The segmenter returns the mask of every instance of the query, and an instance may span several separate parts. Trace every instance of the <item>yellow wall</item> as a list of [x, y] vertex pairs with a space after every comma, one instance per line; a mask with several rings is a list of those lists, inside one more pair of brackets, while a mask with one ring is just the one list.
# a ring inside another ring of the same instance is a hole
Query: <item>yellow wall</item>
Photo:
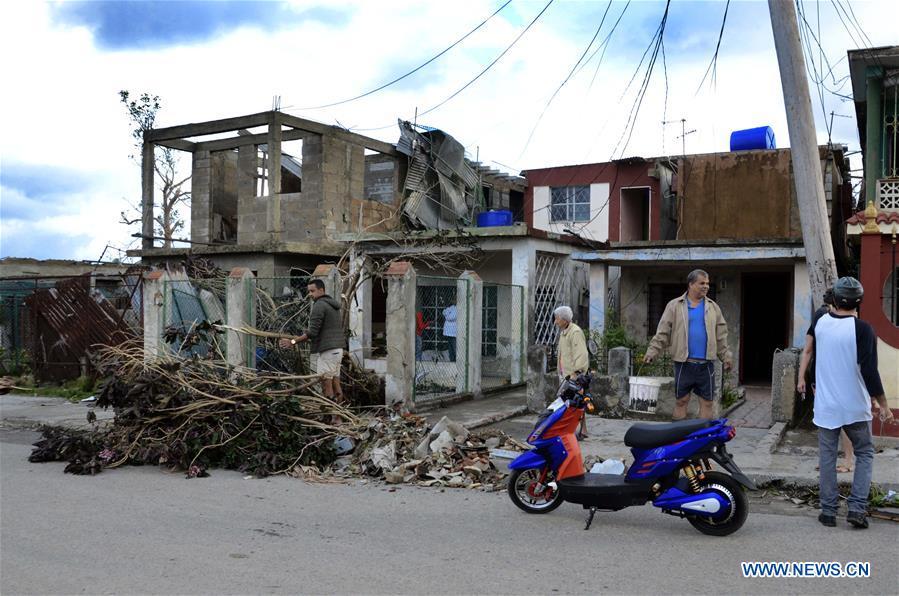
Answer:
[[885, 394], [891, 409], [895, 408], [899, 408], [899, 349], [893, 347], [886, 343], [882, 340], [878, 339], [878, 367], [884, 388]]

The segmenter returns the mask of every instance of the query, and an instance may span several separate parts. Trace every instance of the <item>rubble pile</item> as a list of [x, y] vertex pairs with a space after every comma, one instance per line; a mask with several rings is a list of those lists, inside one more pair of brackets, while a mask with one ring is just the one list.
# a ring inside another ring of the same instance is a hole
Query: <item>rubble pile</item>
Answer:
[[115, 409], [113, 422], [86, 432], [46, 426], [29, 459], [33, 462], [67, 461], [66, 473], [93, 474], [123, 465], [158, 465], [185, 472], [189, 478], [205, 476], [211, 468], [233, 469], [259, 477], [284, 473], [312, 479], [343, 480], [354, 477], [378, 478], [392, 484], [411, 483], [429, 486], [500, 489], [506, 475], [490, 462], [489, 451], [494, 448], [522, 450], [528, 446], [499, 432], [477, 436], [445, 417], [430, 429], [422, 417], [385, 412], [384, 407], [360, 410], [338, 404], [315, 392], [317, 377], [240, 370], [200, 358], [161, 359], [144, 363], [142, 349], [128, 346], [101, 350], [95, 364], [104, 376], [96, 403], [98, 407]]
[[444, 417], [430, 429], [424, 419], [416, 416], [404, 416], [396, 419], [370, 418], [352, 454], [339, 456], [327, 471], [338, 477], [370, 476], [382, 478], [389, 484], [409, 483], [424, 486], [454, 487], [489, 490], [501, 489], [504, 485], [505, 474], [490, 461], [490, 449], [522, 450], [529, 447], [499, 431], [474, 435], [462, 426]]

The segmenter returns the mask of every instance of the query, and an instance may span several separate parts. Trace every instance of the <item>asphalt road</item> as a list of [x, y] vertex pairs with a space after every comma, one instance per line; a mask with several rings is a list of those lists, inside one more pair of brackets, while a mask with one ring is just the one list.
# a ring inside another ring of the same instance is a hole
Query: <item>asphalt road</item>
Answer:
[[[895, 525], [876, 520], [868, 531], [822, 527], [809, 514], [787, 515], [753, 512], [742, 530], [727, 538], [702, 536], [685, 522], [645, 507], [598, 515], [590, 532], [583, 531], [583, 509], [568, 503], [549, 515], [528, 515], [516, 509], [504, 493], [401, 487], [393, 492], [379, 484], [311, 484], [291, 478], [244, 479], [240, 474], [218, 471], [209, 478], [192, 480], [154, 468], [126, 468], [86, 478], [62, 474], [63, 464], [29, 464], [26, 459], [35, 433], [0, 429], [0, 591], [4, 594], [154, 593], [205, 594], [256, 593], [660, 593], [757, 593], [888, 594], [899, 586], [899, 534]], [[870, 561], [870, 579], [746, 579], [741, 574], [741, 561]]]

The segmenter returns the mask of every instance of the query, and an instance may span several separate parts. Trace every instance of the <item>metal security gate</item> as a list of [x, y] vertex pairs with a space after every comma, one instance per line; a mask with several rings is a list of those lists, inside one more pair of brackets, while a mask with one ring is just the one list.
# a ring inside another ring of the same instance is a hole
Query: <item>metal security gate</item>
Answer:
[[492, 284], [485, 283], [483, 287], [481, 361], [481, 383], [482, 391], [524, 381], [525, 360], [525, 331], [524, 288], [518, 285]]
[[470, 327], [470, 315], [471, 291], [469, 281], [462, 279], [419, 275], [417, 279], [415, 331], [416, 335], [414, 397], [417, 404], [468, 391], [470, 386], [469, 371], [469, 357], [466, 340]]
[[226, 294], [226, 278], [195, 279], [182, 275], [164, 282], [163, 326], [162, 331], [164, 342], [169, 345], [170, 351], [181, 356], [195, 356], [208, 359], [225, 360], [227, 351], [225, 336], [206, 328], [207, 324], [226, 322], [227, 303]]
[[553, 311], [567, 300], [565, 264], [567, 259], [563, 257], [541, 253], [537, 253], [536, 260], [534, 322], [534, 344], [548, 346], [552, 354], [551, 363], [555, 363], [555, 352], [557, 348], [558, 330], [554, 323]]

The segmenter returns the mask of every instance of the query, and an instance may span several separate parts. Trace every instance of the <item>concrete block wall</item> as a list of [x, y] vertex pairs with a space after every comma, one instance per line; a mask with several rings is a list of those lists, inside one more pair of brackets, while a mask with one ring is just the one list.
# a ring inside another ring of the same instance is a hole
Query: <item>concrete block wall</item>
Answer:
[[212, 162], [208, 151], [195, 151], [192, 157], [191, 202], [191, 239], [196, 242], [210, 242], [213, 237], [213, 212], [211, 179], [212, 171]]

